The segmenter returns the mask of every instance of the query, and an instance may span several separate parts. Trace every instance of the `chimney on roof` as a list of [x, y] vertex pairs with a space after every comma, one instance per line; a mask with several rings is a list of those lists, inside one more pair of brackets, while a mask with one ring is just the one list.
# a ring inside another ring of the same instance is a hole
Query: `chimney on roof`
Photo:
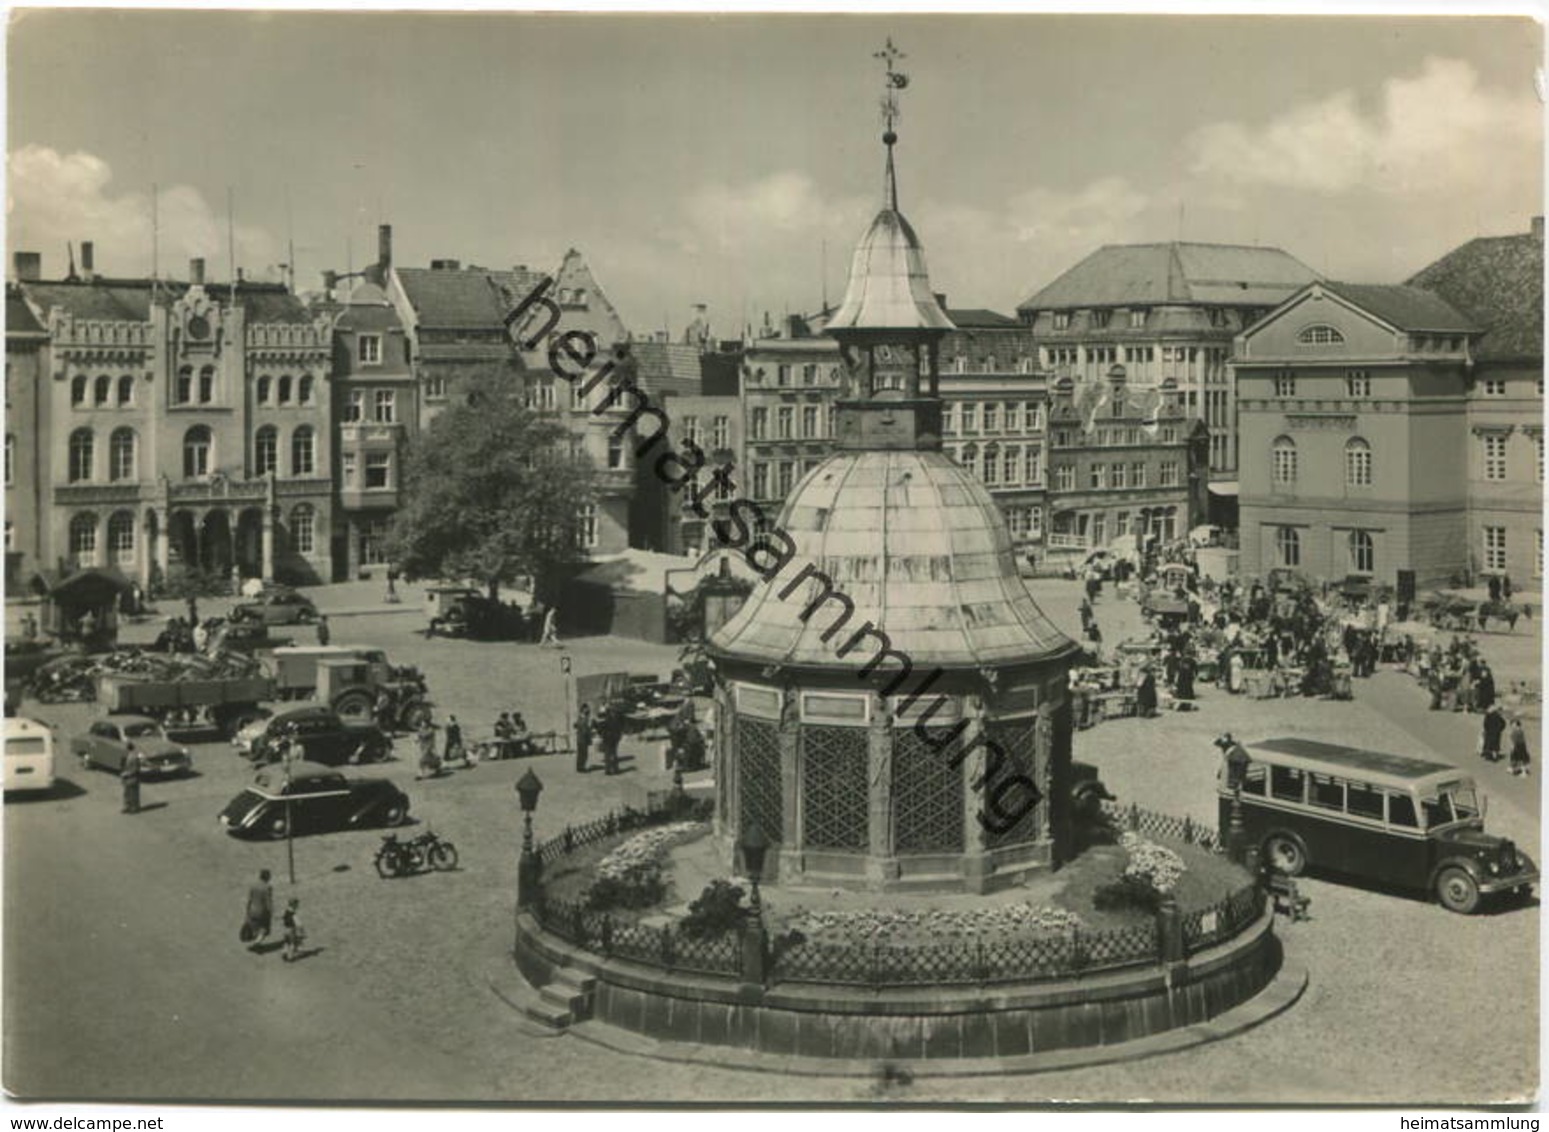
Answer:
[[1544, 239], [1544, 215], [1539, 215], [1532, 218], [1531, 225], [1531, 235], [1540, 241]]
[[240, 284], [245, 281], [244, 270], [242, 267], [236, 267], [236, 282]]
[[454, 259], [432, 259], [430, 265], [431, 270], [436, 271], [455, 271], [460, 270], [461, 265], [459, 260]]
[[387, 224], [380, 224], [378, 230], [378, 266], [384, 281], [392, 262], [392, 226]]
[[205, 281], [205, 260], [201, 257], [190, 258], [189, 267], [189, 280], [192, 285], [203, 285]]
[[937, 292], [934, 296], [940, 307], [944, 313], [947, 309], [947, 297], [946, 293]]
[[13, 256], [14, 273], [17, 281], [38, 281], [41, 277], [41, 254], [36, 252], [18, 251]]
[[94, 241], [82, 241], [80, 248], [80, 265], [82, 277], [88, 280], [94, 278]]

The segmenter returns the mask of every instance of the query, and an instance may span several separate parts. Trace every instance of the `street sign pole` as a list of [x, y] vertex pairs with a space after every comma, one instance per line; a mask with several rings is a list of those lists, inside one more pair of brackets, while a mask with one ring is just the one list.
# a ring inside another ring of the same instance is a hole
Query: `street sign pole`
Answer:
[[570, 750], [574, 735], [572, 696], [571, 658], [567, 655], [561, 655], [560, 660], [560, 668], [565, 696], [565, 731], [563, 739], [564, 745], [561, 749]]
[[293, 888], [296, 883], [294, 852], [293, 800], [291, 790], [292, 757], [289, 745], [287, 745], [284, 758], [285, 762], [285, 771], [284, 782], [286, 798], [286, 840], [289, 883]]

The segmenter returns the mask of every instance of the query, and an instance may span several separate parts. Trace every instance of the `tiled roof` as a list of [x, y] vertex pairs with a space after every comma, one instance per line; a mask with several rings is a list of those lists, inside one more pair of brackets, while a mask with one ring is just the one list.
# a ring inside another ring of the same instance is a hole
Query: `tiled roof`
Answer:
[[421, 343], [418, 349], [418, 356], [422, 361], [451, 362], [488, 361], [493, 362], [516, 361], [516, 353], [510, 345], [499, 343]]
[[637, 363], [636, 380], [645, 392], [685, 396], [701, 394], [703, 387], [703, 381], [700, 350], [694, 346], [657, 342], [636, 342], [629, 347]]
[[502, 325], [506, 314], [541, 282], [545, 274], [536, 272], [499, 271], [480, 268], [461, 268], [454, 270], [396, 267], [395, 271], [405, 294], [414, 308], [420, 325], [428, 327], [497, 327]]
[[946, 313], [956, 327], [961, 329], [1014, 328], [1022, 325], [1017, 319], [988, 309], [976, 308], [963, 309], [949, 308]]
[[1543, 358], [1544, 246], [1542, 237], [1526, 233], [1512, 236], [1476, 238], [1449, 253], [1416, 274], [1407, 282], [1438, 294], [1487, 330], [1473, 352], [1479, 360]]
[[19, 289], [7, 285], [6, 294], [6, 335], [47, 334], [44, 328], [37, 320]]
[[1465, 333], [1479, 329], [1478, 325], [1433, 292], [1406, 284], [1354, 284], [1339, 282], [1324, 282], [1324, 288], [1403, 331], [1433, 331]]
[[[148, 321], [152, 283], [148, 280], [103, 280], [87, 281], [24, 282], [20, 285], [40, 310], [46, 312], [55, 307], [62, 307], [78, 319]], [[314, 319], [299, 299], [280, 284], [243, 282], [236, 286], [237, 299], [244, 308], [248, 324], [311, 323]], [[180, 282], [162, 282], [156, 285], [166, 297], [177, 298], [189, 289], [189, 284]], [[230, 284], [208, 283], [204, 288], [212, 299], [224, 304], [230, 293]]]
[[1197, 303], [1215, 305], [1274, 305], [1305, 284], [1317, 278], [1317, 273], [1279, 248], [1173, 242], [1164, 244], [1109, 245], [1102, 247], [1022, 303], [1017, 310], [1035, 309]]

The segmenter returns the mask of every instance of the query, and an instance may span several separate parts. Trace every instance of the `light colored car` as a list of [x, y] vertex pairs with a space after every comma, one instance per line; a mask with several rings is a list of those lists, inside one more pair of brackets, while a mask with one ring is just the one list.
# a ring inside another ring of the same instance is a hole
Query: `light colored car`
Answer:
[[309, 624], [317, 621], [318, 611], [312, 601], [304, 595], [292, 590], [279, 589], [263, 592], [256, 601], [237, 605], [230, 615], [233, 621], [253, 620], [270, 625]]
[[137, 758], [143, 776], [188, 775], [192, 769], [192, 758], [188, 749], [168, 738], [159, 722], [147, 717], [126, 715], [97, 720], [91, 724], [86, 734], [74, 737], [71, 742], [72, 751], [85, 769], [98, 768], [121, 771], [127, 758]]

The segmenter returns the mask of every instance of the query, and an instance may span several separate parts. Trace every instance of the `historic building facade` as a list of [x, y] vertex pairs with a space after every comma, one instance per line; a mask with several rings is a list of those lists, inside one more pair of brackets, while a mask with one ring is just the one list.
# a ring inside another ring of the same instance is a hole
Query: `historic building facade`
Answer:
[[1233, 337], [1318, 275], [1279, 248], [1175, 242], [1162, 244], [1113, 245], [1100, 248], [1018, 306], [1018, 316], [1038, 339], [1038, 366], [1057, 376], [1102, 387], [1113, 364], [1124, 365], [1129, 384], [1142, 388], [1173, 380], [1186, 415], [1205, 421], [1210, 433], [1209, 465], [1212, 478], [1226, 483], [1236, 478], [1239, 445], [1233, 380], [1229, 367]]
[[22, 277], [20, 293], [48, 334], [47, 361], [37, 376], [46, 414], [41, 564], [48, 567], [112, 566], [147, 585], [176, 567], [195, 565], [222, 575], [314, 582], [331, 579], [333, 494], [330, 399], [331, 331], [327, 318], [312, 315], [284, 286], [246, 282], [206, 284], [203, 260], [192, 260], [187, 282], [105, 279], [93, 273], [89, 251], [83, 245], [82, 274], [54, 281]]
[[333, 322], [333, 416], [337, 436], [334, 478], [338, 486], [339, 514], [335, 532], [334, 560], [348, 578], [387, 564], [386, 541], [398, 504], [404, 460], [410, 440], [417, 434], [421, 410], [420, 387], [413, 372], [409, 339], [398, 315], [381, 286], [368, 280], [352, 289]]
[[[44, 377], [48, 364], [48, 333], [26, 302], [19, 286], [9, 283], [6, 294], [5, 409], [7, 424], [5, 440], [5, 560], [7, 590], [11, 593], [24, 592], [30, 574], [49, 563], [45, 552], [47, 519], [50, 515], [46, 498], [49, 423], [46, 415], [50, 406]], [[19, 267], [36, 262], [28, 253], [18, 253]]]
[[1208, 431], [1203, 422], [1188, 413], [1172, 380], [1165, 378], [1157, 388], [1130, 387], [1124, 365], [1115, 363], [1101, 384], [1092, 381], [1079, 385], [1068, 375], [1054, 380], [1048, 413], [1048, 459], [1050, 527], [1045, 539], [1050, 550], [1084, 550], [1104, 548], [1120, 537], [1133, 536], [1141, 546], [1148, 540], [1166, 541], [1184, 536], [1205, 515], [1208, 478]]
[[1331, 580], [1356, 575], [1402, 585], [1399, 571], [1411, 571], [1418, 586], [1444, 582], [1469, 570], [1468, 524], [1470, 451], [1468, 398], [1474, 346], [1482, 328], [1431, 291], [1412, 286], [1320, 282], [1303, 289], [1239, 339], [1236, 354], [1241, 435], [1247, 458], [1241, 467], [1241, 569], [1251, 576], [1281, 566]]

